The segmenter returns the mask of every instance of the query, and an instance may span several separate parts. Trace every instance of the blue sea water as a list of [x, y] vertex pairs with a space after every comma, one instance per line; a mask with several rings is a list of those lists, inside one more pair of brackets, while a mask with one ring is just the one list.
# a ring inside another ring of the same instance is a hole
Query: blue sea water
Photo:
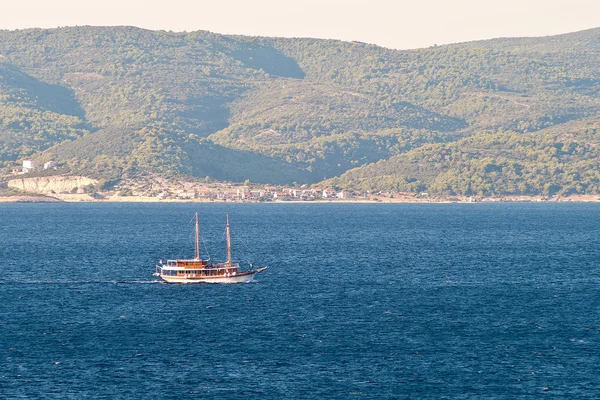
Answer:
[[[281, 398], [432, 398], [437, 399], [600, 398], [600, 205], [596, 204], [343, 204], [0, 204], [0, 398], [82, 399]], [[171, 285], [158, 283], [152, 275], [157, 260], [193, 255], [192, 215], [199, 211], [202, 233], [213, 260], [224, 259], [224, 217], [229, 212], [234, 236], [234, 258], [270, 266], [254, 283], [233, 285]]]

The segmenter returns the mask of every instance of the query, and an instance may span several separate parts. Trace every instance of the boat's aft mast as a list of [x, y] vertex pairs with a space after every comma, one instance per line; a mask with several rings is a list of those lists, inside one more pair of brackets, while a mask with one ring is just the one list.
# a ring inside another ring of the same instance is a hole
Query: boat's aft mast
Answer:
[[228, 214], [226, 214], [226, 235], [227, 255], [227, 260], [226, 262], [227, 266], [231, 267], [232, 263], [231, 250], [230, 227], [228, 218]]
[[195, 258], [196, 260], [200, 260], [200, 255], [199, 236], [199, 227], [198, 218], [198, 214], [196, 211], [195, 218]]

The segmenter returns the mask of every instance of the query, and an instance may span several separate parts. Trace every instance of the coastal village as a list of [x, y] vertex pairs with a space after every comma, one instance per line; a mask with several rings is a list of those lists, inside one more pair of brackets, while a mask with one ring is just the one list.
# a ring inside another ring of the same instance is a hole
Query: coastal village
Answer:
[[62, 175], [48, 175], [49, 170], [55, 170], [59, 167], [56, 162], [50, 161], [38, 166], [34, 160], [24, 160], [21, 168], [10, 170], [10, 176], [6, 177], [7, 188], [26, 194], [33, 194], [47, 196], [66, 201], [196, 201], [245, 202], [292, 201], [320, 201], [369, 200], [372, 196], [368, 193], [360, 193], [353, 191], [338, 190], [330, 187], [319, 188], [306, 185], [296, 186], [281, 186], [252, 184], [248, 182], [243, 184], [212, 181], [208, 179], [191, 181], [179, 179], [168, 179], [152, 175], [110, 182], [78, 176]]
[[161, 178], [154, 177], [150, 179], [141, 179], [134, 182], [126, 181], [116, 184], [111, 191], [118, 196], [150, 197], [160, 200], [216, 201], [253, 202], [274, 201], [302, 201], [325, 200], [329, 201], [368, 198], [367, 194], [337, 190], [333, 188], [313, 188], [306, 185], [295, 187], [264, 185], [226, 183], [218, 182], [204, 182], [172, 181]]
[[362, 192], [330, 187], [319, 187], [315, 185], [269, 185], [247, 182], [241, 183], [215, 181], [207, 177], [203, 179], [195, 179], [188, 177], [168, 178], [150, 174], [133, 178], [110, 181], [61, 173], [60, 166], [53, 160], [38, 164], [33, 160], [23, 160], [21, 168], [0, 171], [0, 202], [329, 202], [414, 203], [470, 203], [493, 202], [544, 202], [549, 201], [568, 202], [573, 201], [596, 202], [600, 201], [600, 195], [578, 195], [566, 197], [524, 196], [506, 196], [490, 198], [484, 198], [476, 196], [439, 196], [425, 192], [413, 193], [392, 191]]

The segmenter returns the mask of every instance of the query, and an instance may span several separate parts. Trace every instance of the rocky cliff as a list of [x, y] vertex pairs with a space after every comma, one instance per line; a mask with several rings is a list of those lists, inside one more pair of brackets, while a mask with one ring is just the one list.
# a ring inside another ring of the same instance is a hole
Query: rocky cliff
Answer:
[[25, 192], [47, 194], [70, 193], [77, 191], [77, 193], [84, 193], [84, 186], [95, 185], [99, 182], [98, 181], [90, 178], [79, 176], [56, 176], [52, 177], [38, 177], [14, 179], [8, 182], [8, 186], [11, 188], [15, 188]]

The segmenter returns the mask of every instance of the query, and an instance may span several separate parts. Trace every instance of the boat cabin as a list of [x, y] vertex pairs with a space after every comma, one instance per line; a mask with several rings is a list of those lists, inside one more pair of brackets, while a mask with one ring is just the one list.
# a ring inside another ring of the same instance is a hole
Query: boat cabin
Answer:
[[197, 260], [193, 259], [195, 260], [167, 260], [167, 267], [182, 267], [187, 269], [190, 268], [205, 268], [208, 264], [209, 260]]
[[239, 263], [224, 263], [208, 264], [208, 260], [168, 260], [166, 266], [161, 267], [161, 275], [171, 276], [190, 277], [220, 276], [227, 275], [235, 276], [239, 268]]

